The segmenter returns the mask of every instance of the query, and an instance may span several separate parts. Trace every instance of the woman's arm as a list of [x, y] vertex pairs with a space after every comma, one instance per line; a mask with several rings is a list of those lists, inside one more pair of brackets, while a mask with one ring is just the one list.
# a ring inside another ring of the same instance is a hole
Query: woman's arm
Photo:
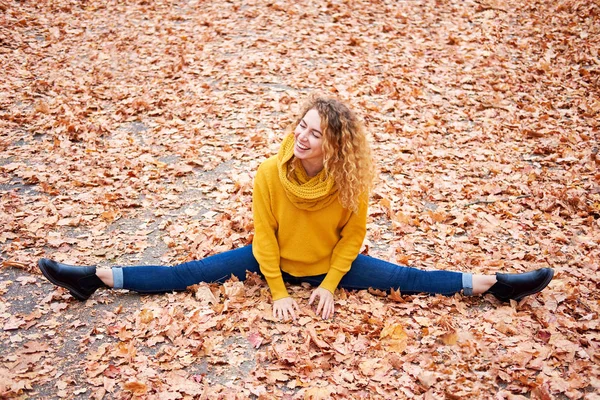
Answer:
[[366, 197], [360, 204], [357, 212], [352, 214], [350, 218], [340, 233], [341, 238], [333, 249], [329, 271], [320, 286], [326, 289], [333, 294], [339, 283], [343, 277], [350, 269], [352, 263], [358, 255], [366, 235], [366, 226], [368, 206], [368, 200]]
[[257, 261], [271, 291], [272, 297], [274, 301], [284, 298], [289, 297], [288, 293], [283, 280], [280, 267], [280, 251], [276, 233], [278, 229], [278, 223], [273, 212], [271, 194], [269, 183], [268, 169], [263, 162], [258, 169], [254, 184], [253, 193], [253, 214], [255, 233], [253, 243], [253, 253]]
[[317, 315], [321, 315], [325, 320], [333, 316], [335, 307], [333, 294], [339, 283], [343, 277], [350, 269], [352, 263], [358, 255], [366, 234], [366, 223], [368, 203], [368, 199], [365, 199], [360, 205], [357, 213], [353, 213], [348, 221], [344, 226], [340, 234], [340, 239], [333, 249], [329, 271], [319, 287], [314, 290], [309, 299], [309, 305], [312, 305], [317, 299], [319, 299], [316, 311]]

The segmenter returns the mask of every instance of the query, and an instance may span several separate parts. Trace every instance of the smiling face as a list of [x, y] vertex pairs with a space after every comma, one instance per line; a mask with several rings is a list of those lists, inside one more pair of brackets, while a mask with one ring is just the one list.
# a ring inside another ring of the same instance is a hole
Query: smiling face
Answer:
[[321, 119], [316, 109], [310, 109], [304, 116], [294, 131], [295, 139], [294, 152], [294, 156], [300, 160], [305, 170], [309, 176], [316, 176], [323, 168], [323, 135], [321, 125]]

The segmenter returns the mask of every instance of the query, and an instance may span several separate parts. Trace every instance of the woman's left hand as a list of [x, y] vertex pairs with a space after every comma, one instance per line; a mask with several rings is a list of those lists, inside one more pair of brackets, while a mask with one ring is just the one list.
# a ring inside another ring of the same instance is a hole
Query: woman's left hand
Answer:
[[322, 318], [327, 319], [334, 316], [334, 298], [332, 293], [321, 287], [317, 287], [312, 293], [309, 300], [309, 305], [311, 305], [318, 296], [319, 298], [319, 302], [317, 307], [316, 314], [318, 315], [322, 313]]

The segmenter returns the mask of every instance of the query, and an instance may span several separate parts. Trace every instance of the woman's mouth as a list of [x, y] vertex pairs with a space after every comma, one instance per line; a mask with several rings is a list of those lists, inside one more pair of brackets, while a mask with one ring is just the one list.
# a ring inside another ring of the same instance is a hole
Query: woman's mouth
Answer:
[[305, 146], [298, 142], [297, 141], [296, 145], [299, 149], [305, 151], [310, 149], [309, 147], [305, 147]]

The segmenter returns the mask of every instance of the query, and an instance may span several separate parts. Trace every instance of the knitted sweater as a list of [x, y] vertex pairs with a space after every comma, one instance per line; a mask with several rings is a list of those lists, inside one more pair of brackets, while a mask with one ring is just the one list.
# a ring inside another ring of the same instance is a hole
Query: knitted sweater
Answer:
[[253, 243], [253, 253], [270, 288], [274, 301], [289, 296], [282, 278], [281, 270], [291, 275], [299, 277], [327, 274], [320, 286], [333, 293], [359, 252], [366, 233], [367, 202], [362, 202], [357, 213], [343, 208], [337, 199], [321, 208], [308, 210], [298, 208], [287, 195], [279, 176], [277, 156], [273, 156], [261, 164], [255, 178], [253, 193], [253, 208], [255, 232]]

